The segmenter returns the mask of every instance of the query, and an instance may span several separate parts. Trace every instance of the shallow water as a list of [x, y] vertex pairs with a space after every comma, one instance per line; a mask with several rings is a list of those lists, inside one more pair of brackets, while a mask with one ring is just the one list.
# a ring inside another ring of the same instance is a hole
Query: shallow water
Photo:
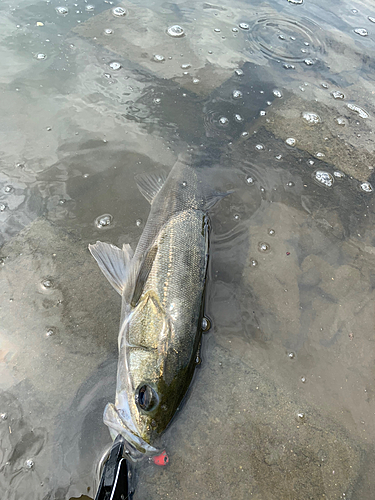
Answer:
[[[163, 3], [154, 1], [117, 4], [100, 0], [9, 1], [0, 5], [1, 108], [0, 231], [1, 284], [0, 323], [0, 484], [4, 500], [93, 498], [95, 492], [96, 468], [111, 440], [102, 420], [103, 406], [114, 398], [120, 301], [88, 253], [87, 245], [99, 239], [119, 245], [125, 242], [135, 248], [150, 208], [135, 186], [134, 173], [171, 168], [179, 154], [189, 152], [192, 162], [218, 191], [235, 190], [212, 209], [211, 257], [206, 309], [213, 326], [203, 339], [201, 361], [186, 401], [161, 440], [171, 460], [165, 468], [146, 462], [137, 467], [136, 499], [352, 499], [373, 498], [375, 457], [374, 340], [375, 235], [374, 226], [374, 99], [375, 9], [370, 2], [314, 1], [225, 2], [220, 4], [194, 2]], [[167, 28], [180, 24], [185, 36], [170, 37]], [[114, 16], [113, 7], [126, 8], [126, 16]]]

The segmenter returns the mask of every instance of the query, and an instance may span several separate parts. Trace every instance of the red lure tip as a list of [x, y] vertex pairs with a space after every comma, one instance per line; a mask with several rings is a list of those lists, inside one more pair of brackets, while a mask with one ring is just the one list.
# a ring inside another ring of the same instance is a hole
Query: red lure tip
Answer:
[[162, 454], [152, 457], [152, 459], [155, 464], [160, 466], [164, 466], [168, 464], [169, 460], [168, 456], [165, 450], [161, 453]]

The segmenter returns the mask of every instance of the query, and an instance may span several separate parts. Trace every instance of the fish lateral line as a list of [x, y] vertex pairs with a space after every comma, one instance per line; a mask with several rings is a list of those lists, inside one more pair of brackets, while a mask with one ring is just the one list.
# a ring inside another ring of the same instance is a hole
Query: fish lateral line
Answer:
[[146, 345], [136, 344], [131, 344], [127, 342], [126, 345], [127, 348], [140, 350], [146, 352], [158, 352], [158, 347], [144, 346]]

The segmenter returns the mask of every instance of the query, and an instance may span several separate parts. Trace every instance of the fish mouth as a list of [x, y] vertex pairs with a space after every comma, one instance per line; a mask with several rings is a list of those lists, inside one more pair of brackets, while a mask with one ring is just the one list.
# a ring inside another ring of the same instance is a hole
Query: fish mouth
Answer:
[[118, 434], [121, 434], [125, 440], [125, 453], [134, 461], [138, 461], [145, 457], [145, 455], [152, 455], [160, 453], [160, 450], [152, 446], [143, 439], [134, 429], [130, 429], [121, 414], [121, 410], [118, 410], [113, 404], [108, 403], [104, 411], [103, 419], [104, 423], [108, 426], [112, 439], [115, 439]]

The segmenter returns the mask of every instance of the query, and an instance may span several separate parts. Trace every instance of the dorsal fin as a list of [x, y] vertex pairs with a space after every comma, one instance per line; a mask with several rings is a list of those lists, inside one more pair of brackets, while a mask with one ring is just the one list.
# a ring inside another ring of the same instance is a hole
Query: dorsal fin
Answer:
[[154, 246], [149, 249], [144, 258], [140, 267], [137, 275], [135, 279], [135, 282], [133, 294], [131, 301], [131, 306], [134, 307], [136, 306], [141, 296], [146, 282], [152, 267], [153, 263], [155, 259], [158, 248], [157, 246]]
[[149, 174], [145, 173], [136, 175], [135, 178], [138, 187], [142, 195], [152, 204], [152, 202], [163, 186], [165, 182], [167, 177], [166, 173], [162, 169], [161, 171]]
[[128, 276], [130, 260], [133, 256], [133, 252], [129, 244], [124, 244], [122, 249], [110, 244], [98, 241], [93, 245], [89, 245], [89, 250], [99, 266], [101, 270], [111, 284], [121, 296]]

